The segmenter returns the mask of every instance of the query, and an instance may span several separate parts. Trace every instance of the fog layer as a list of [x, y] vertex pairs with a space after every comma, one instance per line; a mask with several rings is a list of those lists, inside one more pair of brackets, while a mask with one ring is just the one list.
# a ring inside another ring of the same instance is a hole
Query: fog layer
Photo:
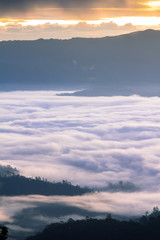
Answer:
[[118, 181], [131, 182], [143, 189], [155, 190], [159, 190], [160, 176], [159, 171], [160, 167], [159, 162], [160, 148], [159, 150], [160, 138], [160, 98], [156, 97], [150, 98], [146, 98], [137, 96], [123, 97], [78, 97], [56, 96], [54, 92], [45, 91], [47, 92], [0, 92], [0, 113], [1, 111], [0, 142], [1, 148], [0, 157], [2, 165], [10, 164], [20, 170], [20, 173], [27, 176], [39, 176], [57, 181], [66, 179], [74, 184], [105, 187], [109, 183], [117, 183]]

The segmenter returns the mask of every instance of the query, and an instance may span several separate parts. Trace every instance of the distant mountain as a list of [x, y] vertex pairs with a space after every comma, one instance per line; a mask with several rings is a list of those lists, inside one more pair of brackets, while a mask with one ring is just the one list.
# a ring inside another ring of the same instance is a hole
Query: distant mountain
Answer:
[[34, 41], [6, 41], [0, 42], [0, 90], [62, 90], [87, 89], [74, 95], [96, 96], [103, 95], [125, 95], [138, 94], [148, 96], [160, 95], [160, 69], [159, 65], [160, 61], [160, 31], [150, 30], [140, 32], [136, 32], [129, 34], [114, 37], [94, 38], [76, 38], [68, 40], [56, 40], [52, 39], [46, 40], [41, 39]]
[[24, 195], [37, 194], [49, 196], [52, 195], [65, 195], [70, 196], [81, 195], [90, 192], [94, 191], [88, 188], [83, 188], [79, 186], [75, 186], [70, 183], [66, 181], [59, 182], [53, 183], [46, 180], [44, 180], [39, 177], [35, 178], [36, 179], [28, 178], [18, 175], [15, 175], [11, 176], [0, 176], [0, 196], [9, 196]]

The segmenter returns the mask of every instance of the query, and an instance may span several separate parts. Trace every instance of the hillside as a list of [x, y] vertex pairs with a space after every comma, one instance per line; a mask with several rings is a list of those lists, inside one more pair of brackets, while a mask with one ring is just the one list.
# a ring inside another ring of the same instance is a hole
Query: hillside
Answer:
[[0, 196], [7, 196], [24, 195], [37, 194], [49, 196], [52, 195], [66, 195], [70, 196], [81, 195], [92, 191], [91, 189], [87, 188], [81, 188], [79, 185], [75, 186], [70, 183], [66, 181], [59, 182], [53, 183], [46, 180], [42, 180], [42, 179], [38, 177], [34, 179], [18, 175], [14, 175], [12, 176], [0, 176]]
[[126, 240], [151, 240], [149, 239], [157, 240], [159, 239], [160, 229], [160, 216], [153, 216], [152, 214], [148, 217], [144, 216], [136, 221], [120, 221], [112, 219], [110, 215], [104, 220], [93, 219], [91, 218], [86, 218], [86, 220], [80, 220], [74, 221], [73, 219], [69, 219], [67, 223], [55, 223], [47, 226], [42, 233], [40, 233], [35, 236], [27, 238], [27, 240], [53, 240], [51, 239], [58, 240], [74, 240], [74, 239], [78, 240], [82, 239], [86, 240], [90, 239], [95, 240], [117, 240], [121, 239]]
[[57, 40], [53, 39], [45, 40], [41, 39], [34, 41], [4, 41], [0, 43], [0, 70], [1, 74], [0, 79], [0, 90], [50, 90], [56, 90], [87, 89], [87, 91], [75, 94], [91, 96], [108, 95], [126, 95], [137, 94], [149, 96], [160, 95], [159, 91], [160, 83], [159, 79], [160, 71], [159, 65], [160, 59], [160, 31], [148, 30], [114, 37], [96, 38], [76, 38], [68, 40]]

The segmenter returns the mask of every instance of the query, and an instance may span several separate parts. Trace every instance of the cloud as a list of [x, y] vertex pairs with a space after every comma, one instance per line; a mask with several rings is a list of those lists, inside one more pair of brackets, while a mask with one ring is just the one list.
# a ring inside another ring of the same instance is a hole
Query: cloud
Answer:
[[128, 1], [126, 0], [106, 0], [108, 1], [100, 0], [97, 4], [97, 1], [93, 0], [82, 1], [78, 0], [16, 0], [12, 1], [12, 0], [7, 1], [3, 0], [0, 0], [0, 8], [2, 12], [12, 12], [25, 11], [30, 9], [33, 8], [43, 7], [48, 8], [52, 8], [56, 7], [65, 9], [72, 8], [85, 8], [98, 7], [116, 7], [120, 8], [126, 6]]
[[27, 235], [32, 234], [35, 232], [40, 231], [48, 224], [55, 222], [66, 221], [70, 218], [77, 219], [81, 219], [87, 216], [91, 217], [104, 218], [106, 217], [107, 213], [111, 213], [115, 217], [125, 216], [129, 218], [143, 215], [147, 210], [151, 213], [154, 206], [159, 206], [159, 200], [160, 196], [159, 192], [152, 193], [150, 192], [122, 193], [118, 192], [115, 193], [99, 192], [92, 194], [88, 194], [81, 196], [70, 197], [62, 196], [49, 196], [51, 197], [36, 195], [25, 196], [11, 197], [0, 197], [0, 221], [6, 224], [9, 228], [18, 232], [26, 232]]
[[10, 164], [20, 170], [21, 174], [29, 176], [41, 176], [56, 181], [66, 179], [74, 184], [105, 187], [110, 183], [120, 182], [118, 181], [130, 182], [143, 189], [147, 189], [155, 192], [160, 186], [159, 162], [160, 152], [159, 148], [160, 140], [159, 112], [160, 98], [156, 97], [150, 98], [146, 98], [137, 96], [123, 97], [78, 97], [56, 96], [54, 92], [32, 92], [0, 92], [0, 98], [1, 104], [0, 108], [1, 114], [0, 142], [1, 148], [0, 159], [2, 165]]
[[[23, 26], [19, 23], [15, 23], [9, 24], [4, 27], [0, 27], [0, 40], [18, 40], [22, 39], [26, 40], [42, 38], [54, 38], [67, 39], [75, 37], [99, 37], [112, 36], [119, 35], [123, 33], [129, 33], [137, 30], [139, 29], [137, 27], [130, 24], [127, 24], [123, 26], [119, 26], [114, 23], [110, 22], [111, 23], [103, 23], [98, 25], [92, 24], [88, 24], [84, 22], [81, 22], [75, 25], [66, 25], [65, 27], [62, 25], [46, 23], [46, 24], [34, 26]], [[74, 65], [78, 65], [77, 59], [73, 59], [73, 63]], [[93, 70], [94, 66], [90, 66], [90, 70]], [[142, 30], [142, 28], [141, 28], [138, 30]]]

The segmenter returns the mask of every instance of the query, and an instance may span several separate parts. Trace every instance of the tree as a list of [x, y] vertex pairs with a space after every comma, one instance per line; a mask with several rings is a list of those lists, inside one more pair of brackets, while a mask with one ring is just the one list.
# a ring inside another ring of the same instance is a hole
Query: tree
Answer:
[[158, 206], [154, 207], [152, 213], [151, 212], [151, 217], [155, 217], [160, 216], [160, 211], [158, 207], [156, 207]]
[[8, 237], [8, 229], [4, 226], [0, 226], [0, 240], [6, 240]]

